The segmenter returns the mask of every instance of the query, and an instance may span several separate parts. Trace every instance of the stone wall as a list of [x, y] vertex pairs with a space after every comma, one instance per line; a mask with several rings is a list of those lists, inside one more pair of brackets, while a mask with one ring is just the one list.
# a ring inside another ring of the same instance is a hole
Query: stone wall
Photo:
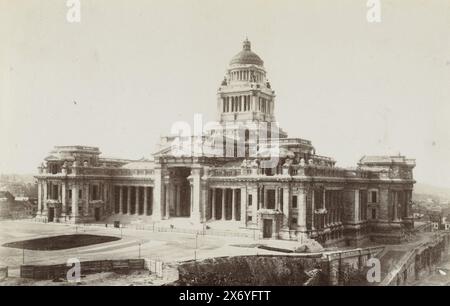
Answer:
[[185, 262], [179, 266], [179, 280], [175, 283], [178, 285], [204, 285], [209, 286], [238, 285], [242, 286], [257, 285], [303, 285], [311, 278], [306, 272], [316, 269], [321, 269], [321, 256], [308, 258], [289, 256], [272, 256], [262, 255], [260, 256], [246, 256], [224, 257], [208, 259], [198, 262]]
[[366, 269], [365, 264], [368, 258], [375, 256], [382, 251], [383, 247], [334, 252], [324, 255], [320, 253], [315, 254], [269, 255], [238, 256], [207, 259], [199, 262], [191, 261], [181, 263], [178, 268], [179, 278], [174, 285], [206, 285], [225, 286], [234, 285], [243, 286], [258, 285], [262, 286], [267, 285], [305, 286], [318, 285], [339, 285], [358, 284], [365, 276]]
[[[144, 259], [126, 259], [122, 260], [108, 260], [84, 261], [80, 263], [81, 275], [91, 274], [103, 272], [120, 272], [127, 273], [134, 270], [140, 270], [144, 269], [145, 265]], [[65, 264], [57, 264], [55, 265], [24, 265], [20, 266], [20, 277], [25, 278], [38, 279], [43, 280], [61, 278], [66, 278], [68, 270], [73, 267]]]
[[450, 244], [450, 232], [443, 232], [439, 233], [436, 233], [431, 240], [425, 242], [412, 250], [406, 255], [402, 259], [390, 273], [385, 278], [380, 285], [389, 285], [393, 286], [397, 285], [407, 285], [412, 283], [431, 273], [435, 270], [437, 264], [441, 262], [443, 258], [448, 252]]

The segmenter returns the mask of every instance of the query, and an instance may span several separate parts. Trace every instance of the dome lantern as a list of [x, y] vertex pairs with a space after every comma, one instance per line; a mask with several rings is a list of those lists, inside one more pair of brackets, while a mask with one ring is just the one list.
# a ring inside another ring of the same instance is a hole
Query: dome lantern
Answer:
[[243, 49], [238, 54], [233, 57], [230, 63], [230, 65], [255, 65], [260, 66], [262, 67], [264, 63], [262, 59], [255, 53], [251, 50], [251, 42], [247, 39], [245, 39], [243, 43]]

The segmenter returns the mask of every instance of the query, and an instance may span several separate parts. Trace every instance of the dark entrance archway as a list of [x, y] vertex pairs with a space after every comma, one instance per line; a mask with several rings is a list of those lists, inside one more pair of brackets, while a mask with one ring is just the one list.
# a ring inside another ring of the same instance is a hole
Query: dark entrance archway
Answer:
[[54, 222], [55, 214], [55, 208], [53, 207], [49, 207], [48, 210], [48, 222]]
[[170, 193], [169, 197], [170, 201], [170, 217], [191, 217], [191, 188], [188, 179], [192, 169], [185, 167], [175, 167], [170, 169], [170, 188], [169, 186]]
[[263, 238], [272, 238], [273, 220], [271, 219], [264, 219], [263, 222]]
[[100, 219], [100, 208], [98, 207], [95, 208], [95, 214], [94, 212], [95, 216], [95, 221], [99, 221]]

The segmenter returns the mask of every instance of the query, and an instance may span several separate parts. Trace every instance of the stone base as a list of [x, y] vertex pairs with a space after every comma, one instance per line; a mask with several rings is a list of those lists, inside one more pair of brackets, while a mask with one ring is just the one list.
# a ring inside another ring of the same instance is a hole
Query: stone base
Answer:
[[371, 237], [368, 235], [359, 235], [357, 236], [344, 238], [345, 242], [346, 245], [349, 246], [355, 247], [359, 247], [368, 242], [371, 241]]
[[404, 242], [406, 239], [406, 229], [402, 221], [393, 221], [391, 222], [378, 222], [371, 224], [371, 230], [370, 234], [371, 240], [378, 243], [391, 244], [398, 244]]

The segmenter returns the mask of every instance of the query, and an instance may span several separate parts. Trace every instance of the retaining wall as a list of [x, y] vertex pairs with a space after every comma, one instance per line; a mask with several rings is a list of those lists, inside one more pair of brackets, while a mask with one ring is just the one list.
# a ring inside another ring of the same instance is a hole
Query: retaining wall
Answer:
[[221, 286], [282, 285], [293, 286], [328, 285], [346, 285], [358, 282], [365, 277], [365, 264], [367, 259], [376, 255], [383, 250], [383, 247], [375, 248], [359, 249], [321, 254], [261, 255], [224, 257], [207, 259], [199, 262], [191, 261], [181, 263], [178, 268], [179, 278], [175, 285], [207, 285]]
[[[127, 273], [134, 270], [141, 270], [145, 268], [145, 263], [144, 259], [126, 259], [122, 260], [108, 260], [86, 261], [80, 262], [80, 267], [82, 275], [104, 272], [118, 272]], [[72, 265], [68, 266], [65, 264], [57, 264], [55, 265], [24, 265], [20, 266], [20, 277], [25, 278], [44, 280], [59, 278], [66, 278], [68, 270], [72, 268]]]
[[438, 264], [442, 261], [443, 257], [447, 254], [450, 246], [450, 232], [439, 232], [434, 235], [430, 241], [425, 242], [412, 250], [405, 255], [396, 266], [383, 280], [380, 285], [391, 285], [389, 286], [407, 285], [412, 283], [433, 272]]

